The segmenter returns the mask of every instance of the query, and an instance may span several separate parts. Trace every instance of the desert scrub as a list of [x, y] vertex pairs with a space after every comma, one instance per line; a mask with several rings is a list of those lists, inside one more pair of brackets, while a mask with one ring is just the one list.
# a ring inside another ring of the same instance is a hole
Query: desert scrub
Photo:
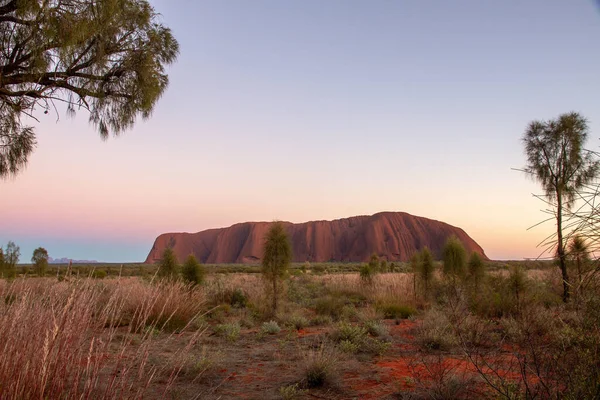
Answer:
[[360, 345], [359, 344], [349, 340], [343, 340], [338, 343], [338, 345], [339, 349], [344, 353], [348, 353], [353, 354], [358, 353], [360, 349]]
[[449, 350], [457, 345], [457, 340], [454, 334], [450, 321], [444, 312], [438, 309], [430, 309], [424, 316], [421, 326], [417, 329], [417, 333], [416, 337], [420, 347], [426, 350]]
[[264, 322], [261, 327], [261, 333], [266, 334], [273, 335], [278, 333], [282, 330], [281, 329], [276, 321], [272, 321], [266, 322]]
[[217, 325], [213, 328], [216, 335], [220, 337], [223, 337], [232, 342], [237, 340], [239, 337], [241, 329], [240, 325], [237, 323], [227, 323], [225, 324], [221, 324]]
[[331, 335], [333, 341], [338, 344], [338, 348], [343, 352], [348, 353], [364, 353], [381, 355], [388, 350], [391, 344], [385, 341], [368, 336], [368, 330], [365, 326], [355, 325], [341, 321]]
[[304, 329], [305, 327], [309, 325], [309, 323], [308, 319], [301, 315], [295, 314], [293, 314], [289, 316], [285, 322], [285, 325], [293, 329], [298, 330]]
[[388, 330], [386, 326], [384, 325], [382, 321], [372, 320], [371, 321], [367, 321], [363, 323], [363, 325], [369, 335], [376, 337], [380, 337], [385, 336], [388, 334]]
[[303, 360], [304, 380], [305, 384], [310, 388], [321, 387], [333, 383], [337, 373], [339, 360], [334, 350], [323, 343], [317, 348], [308, 350], [302, 355]]
[[381, 312], [385, 319], [406, 319], [410, 317], [416, 313], [416, 310], [411, 306], [394, 303], [381, 303], [377, 305], [377, 310]]
[[306, 389], [301, 389], [298, 383], [290, 385], [279, 387], [279, 394], [283, 400], [294, 400], [306, 395], [307, 391]]
[[333, 321], [331, 317], [326, 315], [318, 315], [316, 316], [310, 320], [310, 326], [327, 326], [333, 323]]
[[318, 315], [328, 316], [336, 320], [340, 319], [344, 312], [345, 301], [339, 297], [328, 296], [317, 299], [315, 306], [315, 310]]
[[332, 338], [335, 342], [339, 343], [343, 341], [347, 341], [358, 344], [360, 345], [366, 336], [367, 332], [366, 328], [357, 325], [353, 325], [345, 322], [342, 322], [337, 325], [335, 330], [331, 334]]

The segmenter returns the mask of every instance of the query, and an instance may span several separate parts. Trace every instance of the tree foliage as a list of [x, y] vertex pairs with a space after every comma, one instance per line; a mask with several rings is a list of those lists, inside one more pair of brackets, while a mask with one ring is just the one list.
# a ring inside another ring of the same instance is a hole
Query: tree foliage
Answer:
[[10, 240], [7, 244], [3, 254], [3, 262], [1, 266], [2, 270], [1, 269], [0, 274], [4, 277], [12, 278], [12, 277], [16, 276], [16, 265], [18, 264], [20, 256], [20, 247]]
[[572, 112], [560, 115], [556, 120], [540, 121], [534, 121], [530, 123], [524, 134], [523, 139], [527, 161], [524, 171], [541, 184], [546, 198], [554, 207], [554, 217], [556, 221], [556, 238], [552, 241], [555, 246], [555, 252], [558, 259], [563, 281], [563, 301], [568, 301], [570, 293], [570, 285], [566, 261], [566, 256], [563, 229], [563, 212], [573, 206], [578, 190], [595, 179], [600, 169], [600, 162], [594, 159], [592, 153], [585, 151], [584, 146], [588, 137], [588, 127], [587, 120], [578, 113]]
[[72, 115], [82, 109], [89, 113], [89, 121], [96, 127], [102, 138], [107, 138], [111, 133], [116, 135], [131, 127], [139, 116], [149, 118], [156, 103], [167, 87], [168, 81], [165, 67], [175, 61], [180, 48], [170, 30], [159, 22], [159, 16], [147, 0], [0, 0], [0, 178], [18, 173], [25, 165], [36, 144], [33, 128], [22, 123], [24, 116], [34, 117], [41, 111], [47, 114], [50, 109], [57, 110], [56, 103], [66, 103], [67, 114]]
[[277, 310], [277, 301], [280, 290], [280, 282], [285, 276], [292, 259], [292, 250], [290, 242], [284, 226], [280, 221], [276, 221], [270, 227], [266, 235], [263, 249], [262, 268], [262, 273], [271, 291], [270, 294], [272, 301], [272, 311], [274, 315]]
[[467, 265], [468, 269], [468, 279], [477, 287], [478, 287], [485, 275], [485, 265], [483, 260], [479, 253], [473, 251], [471, 254]]
[[577, 286], [578, 290], [582, 290], [585, 276], [589, 270], [591, 265], [590, 260], [590, 255], [588, 246], [583, 237], [576, 235], [571, 238], [568, 247], [568, 257], [577, 274], [578, 281]]
[[39, 276], [44, 276], [45, 273], [48, 266], [48, 258], [49, 258], [47, 250], [43, 247], [39, 247], [33, 251], [33, 254], [31, 259], [32, 265], [33, 263], [35, 273]]
[[187, 258], [183, 265], [182, 270], [182, 276], [185, 282], [195, 285], [204, 283], [206, 274], [205, 268], [199, 263], [194, 255], [190, 254]]
[[423, 289], [426, 296], [428, 295], [433, 283], [434, 278], [435, 266], [433, 256], [431, 252], [428, 247], [424, 247], [418, 254], [416, 258], [417, 262], [417, 269], [419, 281]]
[[172, 280], [176, 280], [178, 273], [178, 261], [174, 251], [171, 247], [166, 247], [163, 252], [162, 257], [159, 263], [158, 274], [159, 277]]
[[467, 262], [465, 249], [461, 241], [454, 235], [449, 237], [443, 249], [443, 271], [446, 276], [452, 277], [452, 279], [465, 277], [466, 262]]
[[377, 254], [373, 253], [370, 257], [369, 262], [368, 264], [372, 271], [377, 272], [379, 271], [380, 266], [380, 262], [379, 258]]

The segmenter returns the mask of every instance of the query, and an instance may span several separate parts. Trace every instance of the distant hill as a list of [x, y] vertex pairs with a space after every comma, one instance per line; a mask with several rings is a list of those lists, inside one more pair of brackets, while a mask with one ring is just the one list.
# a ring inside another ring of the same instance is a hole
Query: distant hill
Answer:
[[92, 264], [99, 263], [98, 261], [94, 260], [77, 260], [66, 258], [65, 257], [56, 259], [49, 257], [48, 262], [50, 264], [69, 264], [67, 263], [71, 262], [74, 264]]
[[[468, 252], [475, 251], [487, 259], [482, 248], [460, 228], [438, 221], [412, 215], [402, 212], [384, 212], [369, 216], [359, 216], [329, 221], [314, 221], [296, 224], [284, 222], [293, 247], [294, 262], [331, 262], [365, 262], [374, 253], [389, 261], [408, 261], [413, 254], [425, 246], [429, 247], [436, 258], [440, 258], [443, 245], [449, 236], [455, 235], [461, 240]], [[146, 263], [158, 262], [166, 246], [172, 247], [181, 263], [190, 254], [194, 254], [201, 263], [257, 263], [261, 260], [264, 237], [269, 227], [270, 222], [244, 222], [226, 228], [205, 230], [197, 233], [166, 233], [158, 236], [146, 259]]]

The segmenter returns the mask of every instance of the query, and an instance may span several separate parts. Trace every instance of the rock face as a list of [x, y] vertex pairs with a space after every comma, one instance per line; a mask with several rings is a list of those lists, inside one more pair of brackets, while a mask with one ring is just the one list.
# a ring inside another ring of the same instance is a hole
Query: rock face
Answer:
[[[292, 245], [294, 262], [332, 262], [366, 262], [373, 253], [389, 261], [408, 261], [413, 254], [425, 246], [429, 247], [438, 260], [441, 256], [441, 251], [445, 242], [449, 236], [456, 235], [468, 252], [475, 251], [487, 259], [482, 248], [461, 229], [441, 222], [400, 212], [384, 212], [369, 216], [359, 216], [330, 221], [315, 221], [297, 224], [284, 222]], [[156, 240], [145, 262], [152, 263], [158, 262], [166, 246], [173, 247], [179, 261], [183, 262], [189, 254], [193, 254], [200, 262], [209, 264], [232, 263], [259, 263], [262, 256], [263, 241], [270, 224], [269, 222], [248, 222], [236, 224], [227, 228], [205, 230], [197, 233], [162, 233]]]

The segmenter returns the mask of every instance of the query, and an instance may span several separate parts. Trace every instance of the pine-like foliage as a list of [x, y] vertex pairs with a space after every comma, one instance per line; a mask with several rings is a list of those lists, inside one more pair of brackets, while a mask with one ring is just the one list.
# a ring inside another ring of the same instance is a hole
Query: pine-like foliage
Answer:
[[443, 271], [445, 275], [450, 277], [454, 280], [456, 278], [464, 278], [467, 260], [466, 257], [466, 252], [463, 245], [456, 236], [451, 236], [447, 241], [443, 249]]
[[204, 267], [199, 263], [194, 255], [190, 254], [187, 258], [183, 265], [182, 270], [182, 276], [185, 282], [195, 285], [204, 283], [205, 279], [206, 272]]
[[468, 269], [468, 278], [477, 288], [485, 276], [485, 265], [483, 260], [479, 253], [473, 251], [471, 254], [467, 265]]
[[283, 224], [277, 221], [271, 225], [267, 233], [263, 249], [262, 270], [262, 274], [268, 285], [272, 302], [272, 311], [274, 315], [277, 310], [277, 302], [280, 290], [281, 281], [285, 276], [292, 259], [292, 250], [291, 245]]
[[159, 277], [171, 280], [176, 280], [178, 273], [177, 269], [178, 267], [178, 261], [173, 249], [171, 247], [167, 247], [163, 252], [162, 258], [159, 263], [158, 275]]

